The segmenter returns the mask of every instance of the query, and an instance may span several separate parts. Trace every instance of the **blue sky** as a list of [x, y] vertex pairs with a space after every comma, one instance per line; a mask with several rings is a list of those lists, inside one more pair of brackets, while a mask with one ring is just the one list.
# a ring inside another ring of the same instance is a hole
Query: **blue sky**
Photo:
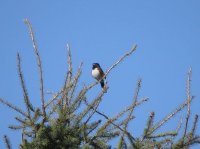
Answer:
[[[83, 74], [81, 78], [80, 84], [88, 84], [94, 81], [91, 75], [91, 66], [93, 62], [99, 62], [104, 70], [108, 69], [114, 62], [135, 44], [138, 45], [137, 51], [110, 73], [108, 77], [109, 91], [105, 96], [99, 109], [112, 116], [131, 103], [136, 83], [138, 78], [142, 78], [142, 88], [139, 97], [148, 96], [151, 100], [136, 110], [134, 114], [136, 117], [129, 127], [129, 130], [137, 136], [141, 135], [142, 129], [145, 125], [147, 117], [151, 111], [155, 111], [155, 122], [161, 119], [168, 113], [173, 110], [186, 99], [186, 84], [187, 72], [190, 66], [192, 67], [192, 94], [196, 97], [192, 105], [192, 112], [191, 123], [195, 113], [199, 113], [200, 98], [200, 70], [199, 66], [200, 62], [200, 2], [196, 0], [184, 1], [180, 0], [158, 1], [160, 0], [148, 1], [137, 1], [133, 0], [121, 1], [112, 0], [108, 1], [95, 1], [91, 0], [85, 1], [49, 1], [45, 0], [41, 1], [37, 0], [33, 1], [20, 1], [2, 0], [0, 3], [0, 16], [1, 20], [0, 27], [0, 71], [0, 97], [9, 101], [16, 105], [23, 107], [23, 96], [18, 77], [16, 63], [16, 53], [19, 52], [22, 58], [22, 65], [29, 94], [34, 105], [40, 105], [39, 94], [39, 80], [34, 53], [27, 29], [23, 22], [23, 18], [28, 18], [32, 23], [39, 48], [42, 61], [44, 74], [45, 90], [58, 91], [63, 84], [64, 76], [67, 69], [66, 59], [67, 55], [66, 44], [69, 43], [72, 51], [74, 70], [76, 70], [81, 61], [84, 63], [83, 68]], [[0, 104], [0, 137], [7, 133], [10, 138], [14, 149], [20, 141], [20, 133], [7, 129], [7, 125], [15, 123], [14, 118], [17, 114], [6, 107]], [[179, 114], [175, 119], [169, 122], [167, 126], [162, 129], [164, 131], [175, 129], [180, 118], [183, 114]], [[91, 100], [98, 92], [101, 86], [96, 86], [89, 97]], [[4, 147], [3, 141], [0, 138], [0, 148]], [[199, 125], [196, 133], [200, 133]], [[197, 145], [192, 148], [198, 148]]]

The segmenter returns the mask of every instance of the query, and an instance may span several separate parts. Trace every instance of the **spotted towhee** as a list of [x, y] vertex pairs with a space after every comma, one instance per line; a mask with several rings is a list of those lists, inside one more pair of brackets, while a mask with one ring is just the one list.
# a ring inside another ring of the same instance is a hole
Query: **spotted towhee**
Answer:
[[104, 79], [105, 79], [107, 78], [102, 79], [104, 76], [105, 75], [99, 64], [100, 63], [93, 63], [92, 70], [92, 75], [96, 80], [100, 81], [100, 82], [102, 89], [105, 89], [106, 85], [105, 87]]

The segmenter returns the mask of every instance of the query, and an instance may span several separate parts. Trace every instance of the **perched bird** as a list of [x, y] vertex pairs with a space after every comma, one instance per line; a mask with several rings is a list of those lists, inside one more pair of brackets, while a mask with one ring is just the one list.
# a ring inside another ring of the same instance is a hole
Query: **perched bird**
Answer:
[[99, 64], [100, 63], [93, 63], [92, 70], [92, 75], [96, 80], [100, 81], [101, 86], [104, 90], [105, 88], [105, 86], [104, 79], [102, 79], [104, 76], [105, 75]]

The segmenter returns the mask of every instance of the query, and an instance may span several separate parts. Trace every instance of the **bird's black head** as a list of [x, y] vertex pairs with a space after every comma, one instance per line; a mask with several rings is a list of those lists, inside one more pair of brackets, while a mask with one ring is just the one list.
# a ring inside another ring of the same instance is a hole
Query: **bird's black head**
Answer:
[[99, 68], [100, 67], [99, 63], [93, 63], [92, 69]]

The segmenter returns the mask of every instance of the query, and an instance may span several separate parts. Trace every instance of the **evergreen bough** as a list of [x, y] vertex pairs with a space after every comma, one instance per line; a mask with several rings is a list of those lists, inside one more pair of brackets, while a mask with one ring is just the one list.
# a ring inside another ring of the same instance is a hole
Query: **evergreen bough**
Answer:
[[[177, 149], [184, 148], [186, 149], [195, 144], [200, 144], [200, 136], [195, 133], [198, 121], [198, 115], [196, 114], [194, 118], [192, 129], [188, 131], [188, 125], [191, 114], [191, 107], [190, 105], [193, 99], [190, 92], [191, 72], [191, 68], [188, 73], [187, 86], [187, 99], [178, 107], [161, 120], [157, 122], [154, 122], [155, 113], [151, 112], [147, 120], [147, 123], [144, 129], [143, 136], [139, 137], [136, 137], [128, 131], [128, 125], [134, 117], [133, 114], [135, 108], [149, 100], [149, 98], [145, 97], [141, 99], [138, 99], [138, 95], [141, 87], [141, 79], [138, 80], [133, 99], [132, 104], [111, 118], [104, 113], [98, 110], [98, 108], [106, 92], [102, 90], [94, 99], [90, 104], [87, 99], [87, 92], [101, 81], [95, 82], [89, 85], [85, 85], [77, 92], [77, 86], [82, 86], [78, 83], [82, 70], [82, 62], [80, 65], [76, 73], [73, 73], [70, 47], [67, 44], [68, 54], [68, 69], [63, 87], [61, 88], [59, 92], [52, 94], [52, 98], [46, 101], [44, 91], [43, 74], [41, 60], [31, 24], [28, 19], [24, 19], [27, 26], [33, 45], [34, 52], [36, 57], [39, 72], [40, 84], [40, 92], [41, 106], [35, 107], [32, 105], [26, 87], [21, 66], [21, 59], [19, 53], [17, 55], [18, 72], [23, 92], [24, 102], [26, 107], [25, 111], [19, 107], [16, 106], [1, 98], [0, 97], [0, 102], [19, 113], [19, 116], [15, 118], [19, 123], [8, 127], [15, 130], [21, 130], [22, 137], [22, 141], [19, 148], [24, 149], [76, 149], [80, 148], [87, 149], [106, 149], [111, 148], [109, 141], [117, 137], [119, 140], [116, 148], [120, 149], [124, 148], [135, 149], [149, 149], [154, 148], [159, 149], [163, 148], [170, 149]], [[185, 121], [181, 120], [176, 130], [169, 131], [161, 133], [157, 133], [155, 132], [170, 120], [178, 113], [185, 108], [187, 108], [187, 113], [185, 117]], [[137, 46], [134, 46], [131, 50], [126, 53], [107, 70], [104, 77], [106, 77], [110, 72], [115, 67], [127, 57], [131, 55], [135, 51]], [[11, 145], [7, 136], [5, 134], [4, 139], [7, 149], [11, 149]], [[102, 119], [93, 120], [96, 114], [100, 115]], [[181, 132], [181, 127], [183, 127], [183, 132]], [[124, 120], [124, 114], [126, 117]]]

